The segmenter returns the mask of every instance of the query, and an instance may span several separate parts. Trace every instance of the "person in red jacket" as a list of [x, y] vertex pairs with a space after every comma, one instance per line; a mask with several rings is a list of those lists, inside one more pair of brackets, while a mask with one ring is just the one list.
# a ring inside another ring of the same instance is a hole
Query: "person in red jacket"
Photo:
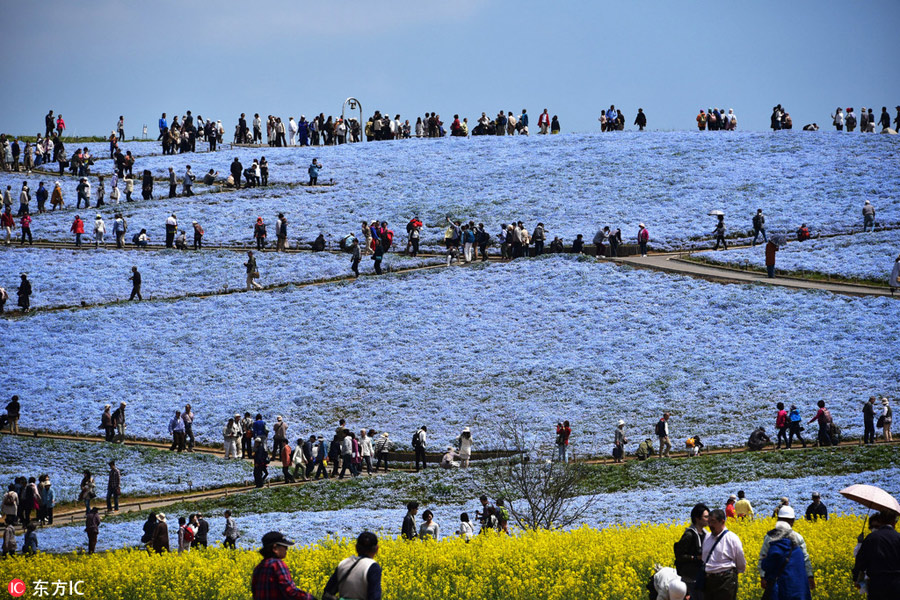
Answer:
[[27, 210], [21, 218], [21, 244], [24, 245], [27, 236], [29, 245], [33, 244], [32, 238], [31, 227], [30, 229], [32, 218]]
[[71, 227], [71, 232], [75, 233], [75, 243], [77, 247], [81, 247], [81, 237], [84, 232], [84, 223], [80, 216], [76, 215], [73, 223]]
[[765, 261], [768, 278], [775, 278], [775, 267], [776, 253], [778, 250], [778, 246], [771, 241], [768, 241], [765, 249]]
[[0, 225], [3, 229], [6, 237], [5, 244], [9, 246], [13, 228], [15, 228], [15, 222], [8, 206], [7, 208], [0, 217]]
[[797, 240], [802, 242], [810, 239], [811, 235], [809, 229], [805, 223], [797, 230]]
[[776, 450], [780, 448], [782, 439], [784, 439], [786, 449], [787, 448], [791, 448], [787, 438], [788, 422], [788, 415], [783, 402], [778, 402], [776, 406], [778, 410], [776, 418], [776, 422], [775, 426], [777, 431], [777, 439]]

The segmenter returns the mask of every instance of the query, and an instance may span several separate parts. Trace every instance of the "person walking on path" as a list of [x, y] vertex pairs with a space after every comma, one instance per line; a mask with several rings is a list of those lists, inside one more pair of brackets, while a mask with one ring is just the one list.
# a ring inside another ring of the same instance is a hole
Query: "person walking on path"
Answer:
[[133, 301], [136, 296], [138, 300], [142, 300], [141, 289], [142, 282], [142, 278], [141, 274], [136, 266], [132, 266], [132, 274], [129, 279], [132, 283], [132, 290], [130, 296], [129, 301]]
[[259, 216], [254, 226], [254, 237], [256, 241], [256, 245], [257, 251], [262, 251], [266, 246], [266, 239], [267, 235], [266, 226], [261, 216]]
[[196, 220], [192, 221], [193, 235], [193, 249], [198, 250], [202, 248], [202, 238], [205, 232], [198, 222]]
[[571, 432], [570, 422], [566, 420], [561, 423], [557, 423], [556, 430], [556, 438], [555, 442], [557, 447], [557, 457], [559, 461], [565, 464], [569, 463], [568, 449]]
[[830, 412], [825, 406], [824, 400], [817, 401], [818, 410], [816, 414], [808, 421], [808, 425], [816, 421], [818, 425], [818, 442], [820, 446], [830, 446], [835, 445], [830, 433], [830, 427], [832, 420]]
[[381, 584], [382, 574], [382, 568], [374, 559], [378, 551], [378, 538], [374, 533], [366, 531], [359, 535], [356, 542], [356, 548], [357, 556], [347, 558], [340, 562], [329, 579], [324, 589], [325, 594], [349, 600], [380, 600], [382, 596]]
[[427, 434], [427, 426], [422, 425], [414, 434], [413, 439], [413, 447], [415, 455], [415, 469], [418, 473], [420, 469], [419, 464], [421, 460], [422, 469], [426, 469], [426, 456]]
[[768, 243], [765, 225], [765, 217], [762, 209], [758, 209], [752, 220], [754, 235], [751, 246], [755, 246], [759, 235], [762, 234], [763, 240]]
[[376, 474], [383, 461], [384, 463], [384, 472], [388, 472], [388, 452], [390, 452], [392, 444], [391, 443], [388, 432], [383, 432], [378, 441], [376, 442], [374, 447], [376, 459], [375, 470]]
[[802, 426], [802, 419], [799, 410], [795, 405], [791, 405], [788, 417], [789, 436], [788, 439], [787, 448], [790, 449], [795, 435], [805, 449], [806, 443], [801, 434]]
[[287, 239], [287, 221], [283, 213], [279, 213], [276, 222], [276, 251], [281, 252], [286, 251]]
[[240, 454], [237, 447], [238, 441], [241, 435], [240, 418], [239, 414], [235, 414], [235, 416], [230, 418], [223, 431], [225, 459], [236, 458], [240, 458]]
[[892, 409], [889, 400], [886, 398], [882, 398], [882, 413], [879, 418], [882, 424], [883, 436], [885, 442], [892, 442], [892, 434], [891, 430], [892, 420]]
[[783, 402], [778, 402], [776, 406], [777, 408], [777, 413], [775, 426], [777, 433], [777, 437], [776, 450], [781, 448], [781, 444], [783, 439], [786, 448], [791, 448], [787, 438], [788, 424], [788, 415]]
[[671, 445], [669, 437], [669, 433], [668, 422], [671, 415], [669, 412], [665, 412], [656, 425], [655, 429], [655, 433], [659, 441], [659, 450], [658, 454], [661, 459], [663, 457], [670, 458]]
[[117, 409], [113, 413], [113, 424], [116, 430], [116, 433], [113, 439], [114, 443], [124, 444], [126, 423], [125, 414], [127, 403], [123, 400]]
[[351, 269], [357, 279], [359, 276], [359, 266], [361, 259], [361, 253], [360, 249], [359, 240], [354, 237], [352, 242], [351, 259]]
[[704, 579], [703, 594], [704, 600], [736, 600], [738, 589], [738, 575], [746, 570], [746, 561], [741, 540], [736, 534], [727, 529], [725, 513], [720, 509], [710, 511], [708, 521], [711, 534], [704, 539], [702, 549], [701, 559], [705, 575]]
[[10, 402], [6, 406], [9, 431], [12, 434], [18, 434], [19, 432], [18, 423], [20, 416], [21, 407], [18, 395], [13, 395]]
[[724, 215], [719, 215], [716, 227], [713, 233], [715, 236], [716, 243], [714, 249], [714, 250], [718, 250], [720, 242], [726, 251], [727, 249], [727, 242], [725, 238], [726, 227], [724, 223]]
[[792, 529], [795, 518], [795, 512], [791, 506], [781, 506], [777, 512], [777, 521], [774, 528], [765, 535], [760, 552], [759, 559], [760, 585], [773, 600], [811, 600], [811, 591], [816, 588], [813, 567], [804, 537]]
[[88, 541], [88, 554], [94, 554], [98, 540], [100, 523], [99, 510], [95, 507], [87, 513], [85, 521], [85, 532], [87, 533]]
[[282, 416], [280, 415], [276, 417], [276, 421], [274, 425], [273, 438], [272, 461], [277, 460], [281, 455], [281, 448], [288, 443], [287, 432], [287, 425], [284, 421]]
[[615, 430], [615, 436], [613, 456], [616, 463], [620, 463], [624, 461], [625, 446], [627, 439], [625, 435], [625, 421], [620, 419]]
[[185, 431], [184, 422], [181, 415], [181, 411], [177, 410], [176, 409], [174, 417], [170, 421], [168, 427], [168, 431], [173, 440], [169, 451], [174, 451], [177, 449], [179, 453], [185, 450]]
[[187, 451], [192, 453], [195, 444], [195, 440], [192, 427], [194, 416], [191, 405], [187, 403], [182, 414], [182, 419], [184, 423], [184, 430], [185, 434]]
[[639, 230], [637, 238], [639, 243], [640, 253], [642, 257], [647, 257], [647, 248], [649, 240], [649, 232], [643, 223], [639, 223]]
[[108, 464], [110, 468], [108, 480], [106, 503], [108, 513], [119, 512], [119, 499], [121, 491], [121, 472], [116, 466], [115, 460], [110, 460]]
[[80, 248], [81, 244], [81, 238], [84, 233], [84, 223], [80, 216], [76, 215], [70, 230], [75, 236], [75, 246]]
[[277, 599], [292, 600], [315, 600], [313, 596], [297, 587], [294, 583], [289, 570], [284, 561], [288, 548], [295, 543], [287, 538], [280, 532], [272, 531], [265, 534], [262, 538], [262, 546], [260, 553], [263, 558], [254, 569], [251, 579], [252, 600], [273, 600]]
[[869, 231], [874, 232], [875, 222], [875, 209], [869, 200], [865, 200], [864, 205], [862, 209], [862, 213], [864, 221], [863, 232]]
[[252, 250], [248, 252], [248, 260], [244, 264], [246, 271], [246, 290], [249, 291], [252, 289], [257, 290], [263, 289], [259, 283], [255, 281], [259, 276], [256, 259]]
[[863, 444], [873, 444], [875, 440], [875, 405], [876, 399], [873, 395], [864, 405], [862, 410], [864, 422], [864, 429]]
[[102, 218], [101, 214], [98, 213], [96, 216], [94, 226], [95, 248], [99, 248], [102, 243], [105, 246], [104, 240], [105, 228], [105, 223]]
[[5, 235], [5, 244], [9, 247], [12, 237], [12, 231], [15, 227], [15, 220], [8, 206], [0, 216], [0, 226], [3, 230]]
[[177, 179], [175, 174], [174, 167], [169, 167], [168, 181], [169, 185], [169, 191], [168, 198], [175, 198], [177, 195]]
[[697, 583], [700, 571], [703, 567], [702, 554], [702, 547], [707, 534], [704, 528], [708, 525], [709, 509], [705, 504], [695, 504], [691, 511], [691, 525], [686, 528], [678, 542], [674, 543], [674, 562], [677, 573], [685, 583], [691, 596], [695, 598]]
[[468, 426], [463, 428], [462, 432], [456, 441], [459, 450], [458, 454], [461, 468], [468, 468], [473, 446], [473, 441], [470, 428]]

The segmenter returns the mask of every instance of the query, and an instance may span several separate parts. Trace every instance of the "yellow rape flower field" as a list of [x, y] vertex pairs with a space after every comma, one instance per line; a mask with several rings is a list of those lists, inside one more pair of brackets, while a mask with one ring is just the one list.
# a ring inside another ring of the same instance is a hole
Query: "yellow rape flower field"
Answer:
[[[606, 600], [647, 599], [646, 583], [654, 563], [672, 566], [672, 544], [680, 537], [685, 524], [661, 525], [615, 526], [603, 529], [584, 527], [571, 531], [522, 533], [516, 536], [479, 536], [467, 543], [457, 537], [436, 542], [382, 540], [377, 560], [382, 564], [384, 599], [389, 600], [549, 599], [596, 598]], [[177, 555], [150, 556], [145, 550], [125, 550], [95, 555], [39, 555], [32, 558], [18, 557], [0, 561], [3, 584], [15, 578], [24, 580], [30, 598], [36, 581], [82, 581], [85, 599], [248, 599], [250, 575], [261, 556], [256, 552], [216, 548]], [[861, 598], [851, 583], [852, 551], [864, 523], [860, 517], [838, 516], [826, 522], [810, 523], [798, 520], [795, 527], [805, 538], [815, 567], [817, 587], [813, 597], [820, 600]], [[297, 585], [319, 597], [336, 563], [353, 552], [353, 540], [330, 541], [291, 550], [286, 559]], [[741, 576], [739, 599], [757, 599], [761, 594], [756, 566], [763, 536], [774, 526], [774, 519], [760, 519], [751, 522], [729, 523], [729, 527], [741, 537], [748, 560], [748, 571]]]

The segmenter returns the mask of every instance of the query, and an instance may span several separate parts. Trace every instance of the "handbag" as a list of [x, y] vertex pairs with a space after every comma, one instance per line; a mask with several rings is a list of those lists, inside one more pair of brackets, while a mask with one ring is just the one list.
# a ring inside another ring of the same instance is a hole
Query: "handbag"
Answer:
[[[720, 541], [727, 533], [727, 531], [725, 531], [716, 538], [711, 547], [706, 559], [702, 560], [701, 567], [696, 577], [695, 584], [696, 589], [703, 590], [705, 586], [705, 578], [706, 576], [705, 567], [713, 551]], [[702, 547], [701, 552], [702, 554]]]
[[322, 600], [340, 600], [340, 595], [339, 590], [341, 585], [355, 568], [361, 561], [361, 558], [358, 558], [351, 567], [338, 581], [333, 592], [327, 589], [323, 590]]
[[876, 423], [876, 427], [881, 428], [885, 427], [884, 426], [884, 422], [885, 420], [884, 415], [880, 415]]

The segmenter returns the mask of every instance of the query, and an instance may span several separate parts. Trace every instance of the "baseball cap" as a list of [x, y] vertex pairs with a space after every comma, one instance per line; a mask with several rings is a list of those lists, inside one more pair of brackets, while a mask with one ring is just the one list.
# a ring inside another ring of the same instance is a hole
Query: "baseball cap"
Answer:
[[290, 546], [294, 545], [294, 542], [285, 537], [281, 532], [276, 531], [272, 531], [265, 534], [262, 538], [262, 542], [263, 546], [271, 546], [275, 545]]

